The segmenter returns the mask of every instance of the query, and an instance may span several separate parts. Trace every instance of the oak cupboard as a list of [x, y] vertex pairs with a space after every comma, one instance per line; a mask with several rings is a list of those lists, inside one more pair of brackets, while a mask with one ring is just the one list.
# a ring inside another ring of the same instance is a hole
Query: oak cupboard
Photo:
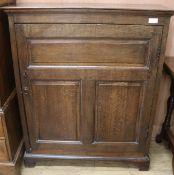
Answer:
[[9, 17], [9, 23], [11, 35], [11, 41], [16, 82], [25, 142], [26, 150], [24, 158], [26, 166], [34, 166], [36, 161], [44, 159], [75, 159], [114, 160], [131, 162], [139, 166], [140, 170], [148, 170], [150, 161], [148, 154], [155, 107], [162, 67], [164, 59], [164, 55], [170, 17], [174, 12], [159, 6], [129, 6], [93, 4], [88, 5], [80, 4], [56, 4], [52, 5], [44, 4], [40, 5], [34, 4], [20, 4], [4, 8]]
[[[20, 175], [20, 164], [22, 159], [23, 147], [22, 134], [22, 130], [20, 122], [18, 103], [14, 77], [12, 58], [11, 52], [9, 32], [7, 15], [0, 10], [0, 175]], [[0, 6], [3, 5], [3, 2], [0, 2]]]

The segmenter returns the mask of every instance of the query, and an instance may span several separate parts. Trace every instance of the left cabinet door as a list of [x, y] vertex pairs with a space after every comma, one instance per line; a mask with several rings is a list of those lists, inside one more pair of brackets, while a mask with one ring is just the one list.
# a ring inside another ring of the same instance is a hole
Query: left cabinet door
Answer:
[[[31, 144], [32, 153], [47, 154], [63, 154], [70, 155], [75, 152], [80, 155], [79, 150], [83, 150], [84, 144], [89, 145], [92, 141], [92, 130], [88, 129], [94, 124], [89, 120], [93, 118], [94, 107], [93, 102], [94, 94], [92, 94], [91, 89], [94, 89], [95, 82], [91, 80], [85, 80], [83, 71], [75, 66], [62, 66], [62, 64], [50, 64], [48, 59], [42, 62], [44, 64], [37, 64], [32, 60], [38, 56], [33, 56], [31, 52], [33, 45], [37, 47], [37, 42], [41, 43], [46, 40], [49, 42], [54, 43], [55, 38], [47, 37], [43, 38], [33, 37], [35, 38], [29, 37], [29, 38], [25, 35], [24, 28], [26, 29], [26, 25], [16, 25], [17, 42], [21, 79], [24, 103], [28, 128], [29, 138], [30, 146]], [[48, 55], [55, 55], [55, 52], [51, 51], [47, 43], [45, 49], [48, 49]], [[35, 49], [41, 53], [43, 53], [42, 49]], [[61, 56], [57, 54], [56, 58], [61, 58]], [[76, 68], [81, 71], [76, 72]], [[47, 31], [45, 27], [43, 31]], [[40, 59], [44, 58], [39, 56]], [[45, 46], [44, 42], [42, 45]]]
[[29, 125], [30, 141], [33, 149], [37, 149], [39, 145], [50, 144], [50, 147], [53, 144], [80, 144], [80, 111], [81, 105], [80, 107], [81, 101], [81, 82], [74, 80], [58, 80], [30, 79], [30, 85], [24, 89], [24, 95], [27, 117], [28, 123]]

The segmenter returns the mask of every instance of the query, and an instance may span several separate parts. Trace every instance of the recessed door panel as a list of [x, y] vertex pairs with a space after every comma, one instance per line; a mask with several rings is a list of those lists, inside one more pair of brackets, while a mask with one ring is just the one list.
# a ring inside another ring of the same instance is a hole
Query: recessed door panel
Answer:
[[45, 141], [60, 141], [64, 142], [69, 141], [79, 141], [80, 137], [80, 128], [79, 124], [80, 120], [80, 82], [76, 81], [33, 81], [31, 86], [32, 104], [32, 108], [31, 108], [34, 119], [34, 123], [33, 124], [35, 132], [35, 136], [38, 142]]
[[27, 43], [28, 57], [28, 61], [30, 65], [89, 65], [99, 65], [101, 66], [106, 65], [119, 66], [117, 65], [129, 66], [150, 67], [150, 64], [152, 55], [153, 43], [156, 42], [156, 33], [162, 32], [161, 27], [157, 26], [126, 25], [100, 24], [16, 24], [16, 29], [19, 34], [19, 39], [22, 31], [25, 41], [26, 45]]
[[37, 39], [32, 39], [28, 41], [30, 50], [30, 60], [31, 64], [36, 65], [50, 64], [63, 63], [86, 64], [86, 63], [90, 64], [94, 64], [96, 63], [101, 64], [105, 63], [106, 64], [132, 64], [144, 66], [149, 58], [149, 52], [150, 40], [138, 40], [134, 39], [126, 40], [113, 39], [109, 38], [104, 39], [100, 38], [78, 38], [76, 39], [67, 38], [63, 39], [45, 39], [41, 40]]
[[143, 96], [143, 84], [138, 82], [98, 82], [96, 89], [96, 102], [95, 137], [95, 142], [138, 142], [139, 138], [139, 126]]

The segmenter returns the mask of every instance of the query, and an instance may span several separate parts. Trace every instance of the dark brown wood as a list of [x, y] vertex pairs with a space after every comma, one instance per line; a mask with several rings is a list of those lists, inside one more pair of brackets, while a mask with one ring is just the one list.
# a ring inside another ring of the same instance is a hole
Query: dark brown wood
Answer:
[[[33, 15], [30, 11], [30, 15], [25, 14], [25, 13], [21, 15], [19, 14], [14, 17], [14, 21], [19, 23], [25, 20], [25, 23], [29, 24], [30, 23], [37, 23], [35, 24], [42, 23], [47, 23], [51, 24], [56, 23], [62, 23], [67, 24], [70, 20], [72, 24], [73, 23], [77, 23], [79, 22], [81, 23], [106, 24], [106, 23], [111, 24], [136, 24], [136, 25], [140, 24], [144, 24], [148, 25], [148, 22], [147, 17], [143, 16], [135, 15], [137, 16], [128, 15], [130, 14], [126, 11], [127, 16], [123, 11], [121, 12], [116, 12], [120, 15], [115, 15], [116, 11], [110, 10], [105, 10], [103, 14], [102, 12], [104, 11], [100, 10], [95, 11], [97, 10], [88, 9], [88, 11], [81, 9], [82, 10], [76, 9], [69, 10], [63, 9], [65, 10], [57, 9], [56, 12], [58, 13], [55, 13], [47, 15], [47, 13], [40, 14], [40, 13]], [[166, 21], [165, 17], [159, 15], [159, 24], [161, 25], [165, 25]], [[91, 13], [93, 14], [93, 18], [91, 18]], [[49, 12], [48, 8], [45, 12]], [[64, 13], [66, 10], [66, 16]], [[38, 12], [40, 11], [42, 10], [38, 10]]]
[[15, 160], [14, 158], [13, 162], [0, 162], [0, 173], [3, 175], [20, 175], [21, 173], [21, 165], [23, 158], [23, 154], [24, 150], [23, 145], [23, 141], [22, 141], [19, 146], [15, 156]]
[[123, 12], [123, 13], [126, 11], [131, 11], [139, 13], [147, 13], [151, 12], [152, 13], [156, 13], [160, 12], [166, 15], [170, 14], [171, 16], [173, 13], [174, 9], [172, 8], [170, 9], [164, 6], [156, 4], [130, 4], [112, 3], [94, 3], [96, 2], [90, 3], [51, 3], [47, 2], [43, 3], [44, 2], [40, 3], [34, 2], [36, 3], [17, 3], [17, 4], [5, 7], [3, 8], [6, 9], [10, 9], [10, 11], [16, 11], [16, 9], [21, 10], [27, 10], [50, 9], [63, 9], [64, 12], [67, 8], [67, 10], [70, 11], [73, 9], [81, 9], [81, 10], [85, 9], [88, 11], [89, 9], [100, 10], [100, 9], [105, 10], [105, 9], [112, 10], [119, 10]]
[[8, 21], [7, 15], [0, 11], [0, 174], [3, 175], [19, 175], [20, 173], [20, 167], [22, 158], [23, 148], [22, 134], [19, 113], [17, 96], [16, 92], [13, 72], [13, 68], [11, 51], [9, 34]]
[[[130, 41], [117, 41], [110, 39], [82, 39], [60, 39], [51, 41], [43, 40], [33, 40], [29, 41], [29, 45], [31, 53], [31, 64], [37, 65], [44, 64], [54, 64], [68, 63], [72, 64], [83, 63], [83, 64], [88, 63], [101, 63], [106, 64], [113, 63], [111, 64], [118, 63], [122, 63], [143, 65], [148, 63], [149, 60], [145, 60], [147, 57], [148, 52], [147, 51], [149, 42], [145, 40], [145, 41], [136, 40]], [[67, 25], [67, 27], [75, 31], [76, 29], [73, 27], [79, 27], [77, 26], [72, 27]], [[91, 30], [96, 30], [97, 26], [91, 26]], [[60, 59], [57, 59], [56, 55], [60, 55]], [[123, 48], [124, 52], [118, 52]], [[115, 26], [114, 30], [118, 30]], [[131, 57], [127, 57], [127, 55], [131, 55]], [[111, 25], [106, 27], [112, 27]], [[105, 27], [107, 26], [103, 26], [103, 28]]]
[[140, 121], [139, 116], [143, 100], [143, 87], [144, 85], [140, 83], [113, 82], [112, 82], [98, 82], [96, 89], [97, 94], [96, 95], [96, 111], [95, 130], [96, 128], [95, 135], [95, 141], [98, 142], [137, 142], [139, 138], [139, 131], [138, 127]]
[[[149, 167], [150, 160], [148, 155], [157, 94], [162, 68], [169, 21], [172, 11], [156, 10], [118, 9], [86, 8], [70, 8], [30, 7], [19, 6], [13, 7], [5, 8], [9, 15], [9, 20], [16, 82], [25, 142], [26, 146], [25, 161], [26, 166], [34, 166], [36, 162], [42, 159], [78, 159], [111, 160], [128, 161], [136, 164], [142, 170], [147, 170]], [[148, 21], [151, 15], [159, 19], [159, 24], [149, 24]]]

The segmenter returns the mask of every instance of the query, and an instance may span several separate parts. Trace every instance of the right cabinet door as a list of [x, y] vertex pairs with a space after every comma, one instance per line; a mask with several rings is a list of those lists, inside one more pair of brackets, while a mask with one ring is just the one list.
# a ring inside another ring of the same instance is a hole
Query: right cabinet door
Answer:
[[144, 97], [145, 93], [145, 83], [141, 82], [122, 82], [113, 81], [109, 82], [105, 81], [98, 81], [96, 84], [96, 99], [95, 122], [95, 141], [98, 142], [114, 143], [120, 142], [124, 143], [129, 142], [138, 142], [140, 133], [139, 134], [140, 129], [139, 127], [140, 121], [142, 114]]
[[115, 148], [121, 152], [125, 150], [125, 152], [143, 151], [146, 141], [149, 128], [149, 116], [151, 115], [151, 111], [152, 99], [149, 95], [147, 90], [148, 88], [148, 82], [144, 81], [137, 80], [133, 81], [130, 80], [126, 81], [96, 81], [96, 90], [95, 113], [95, 129], [94, 144], [102, 146], [110, 148], [113, 152]]
[[136, 152], [143, 153], [145, 148], [148, 133], [154, 95], [156, 75], [158, 66], [158, 49], [161, 45], [162, 27], [158, 26], [128, 25], [96, 24], [16, 24], [17, 41], [19, 61], [25, 107], [31, 147], [33, 153], [58, 154], [92, 156], [104, 156], [109, 157], [118, 156], [120, 152], [124, 152], [126, 156]]

